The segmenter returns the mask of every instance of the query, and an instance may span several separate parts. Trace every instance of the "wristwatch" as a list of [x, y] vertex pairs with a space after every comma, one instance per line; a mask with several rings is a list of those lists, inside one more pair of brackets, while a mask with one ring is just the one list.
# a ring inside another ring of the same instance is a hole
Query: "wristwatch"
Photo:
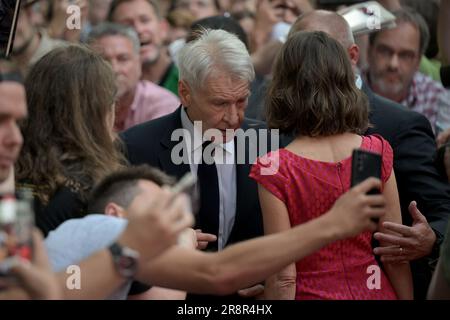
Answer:
[[120, 245], [119, 243], [115, 242], [108, 248], [111, 253], [115, 267], [118, 273], [122, 276], [126, 278], [133, 278], [137, 271], [139, 259], [140, 254], [136, 251], [128, 247]]

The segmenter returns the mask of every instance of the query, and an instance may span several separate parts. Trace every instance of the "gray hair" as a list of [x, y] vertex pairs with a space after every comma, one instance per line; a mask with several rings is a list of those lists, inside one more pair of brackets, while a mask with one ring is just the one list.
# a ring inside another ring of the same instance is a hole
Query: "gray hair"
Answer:
[[185, 81], [192, 89], [196, 89], [202, 86], [213, 71], [218, 69], [229, 73], [230, 75], [239, 79], [246, 80], [250, 83], [254, 79], [255, 74], [251, 58], [244, 43], [235, 35], [223, 30], [215, 30], [205, 29], [197, 40], [188, 43], [178, 52], [179, 75], [179, 79]]
[[107, 36], [122, 36], [128, 38], [132, 42], [135, 52], [139, 54], [140, 46], [140, 41], [138, 36], [136, 32], [133, 28], [126, 26], [114, 23], [104, 22], [94, 27], [89, 34], [88, 39], [88, 44], [92, 44], [96, 40], [100, 39]]
[[[427, 49], [430, 38], [429, 30], [427, 25], [424, 19], [418, 12], [413, 9], [408, 7], [404, 7], [404, 8], [397, 10], [391, 13], [396, 17], [397, 26], [400, 23], [408, 23], [414, 26], [419, 32], [420, 37], [419, 50], [420, 54], [423, 55]], [[369, 35], [369, 42], [372, 46], [377, 36], [381, 32], [376, 32]]]

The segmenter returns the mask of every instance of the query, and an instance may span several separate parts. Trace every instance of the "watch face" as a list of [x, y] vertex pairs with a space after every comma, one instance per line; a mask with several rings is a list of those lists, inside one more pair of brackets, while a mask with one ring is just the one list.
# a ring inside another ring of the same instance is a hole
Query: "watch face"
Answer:
[[137, 266], [136, 260], [134, 258], [126, 256], [121, 256], [118, 261], [120, 273], [124, 276], [128, 277], [132, 277], [135, 273]]
[[123, 247], [118, 244], [113, 244], [110, 248], [112, 254], [114, 258], [116, 268], [120, 275], [128, 278], [132, 278], [135, 274], [137, 270], [138, 263], [139, 257], [139, 253], [136, 251], [126, 247]]

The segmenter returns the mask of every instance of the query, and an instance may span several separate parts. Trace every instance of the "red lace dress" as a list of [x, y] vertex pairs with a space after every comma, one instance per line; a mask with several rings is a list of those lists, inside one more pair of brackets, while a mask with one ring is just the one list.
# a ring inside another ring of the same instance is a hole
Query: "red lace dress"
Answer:
[[[288, 210], [291, 226], [302, 224], [323, 214], [330, 209], [336, 200], [350, 188], [351, 170], [351, 156], [337, 163], [317, 161], [305, 158], [295, 154], [285, 149], [281, 149], [258, 159], [252, 168], [250, 176], [274, 195], [285, 203]], [[379, 289], [368, 286], [368, 282], [372, 284], [371, 277], [374, 273], [372, 266], [378, 266], [372, 251], [370, 232], [365, 232], [355, 237], [334, 242], [301, 260], [296, 262], [297, 279], [296, 284], [296, 299], [396, 299], [396, 295], [389, 281], [383, 271], [380, 272], [381, 280]], [[388, 142], [379, 136], [367, 136], [362, 139], [361, 148], [382, 154], [382, 178], [383, 184], [387, 181], [392, 171], [393, 159], [393, 151]], [[275, 168], [276, 170], [270, 173]]]

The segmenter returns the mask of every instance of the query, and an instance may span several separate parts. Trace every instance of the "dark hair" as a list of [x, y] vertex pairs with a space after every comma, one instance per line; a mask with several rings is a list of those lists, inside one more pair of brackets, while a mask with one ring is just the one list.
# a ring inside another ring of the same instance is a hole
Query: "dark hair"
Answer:
[[421, 0], [401, 0], [402, 7], [408, 7], [413, 9], [421, 15], [426, 23], [429, 31], [429, 42], [427, 47], [425, 51], [425, 55], [429, 58], [433, 58], [437, 55], [439, 50], [437, 38], [437, 25], [439, 9], [439, 0], [429, 0], [425, 1]]
[[167, 21], [171, 27], [176, 27], [188, 29], [194, 21], [195, 19], [191, 13], [187, 10], [183, 9], [175, 9], [168, 14], [166, 18]]
[[[177, 9], [177, 2], [180, 0], [171, 0], [171, 1], [168, 12], [169, 11], [170, 12]], [[222, 8], [221, 8], [219, 0], [212, 0], [214, 7], [218, 10], [216, 11], [220, 12]]]
[[254, 20], [256, 17], [255, 18], [255, 13], [249, 10], [246, 9], [241, 11], [231, 13], [231, 17], [237, 21], [238, 22], [246, 18], [250, 18]]
[[[420, 38], [419, 51], [421, 55], [424, 54], [428, 46], [430, 36], [429, 33], [428, 27], [423, 17], [417, 12], [413, 8], [404, 7], [404, 8], [391, 12], [396, 18], [397, 25], [400, 23], [407, 23], [411, 24], [416, 27], [419, 32]], [[376, 37], [383, 31], [380, 31], [369, 34], [369, 40], [370, 46], [374, 44]]]
[[91, 46], [97, 41], [105, 37], [112, 36], [119, 36], [127, 38], [128, 40], [132, 42], [135, 53], [139, 53], [140, 47], [140, 43], [138, 35], [133, 28], [128, 26], [115, 23], [107, 22], [102, 22], [92, 28], [88, 35], [87, 44]]
[[38, 197], [45, 206], [59, 187], [66, 186], [85, 200], [85, 192], [104, 176], [119, 168], [125, 160], [113, 140], [108, 116], [112, 116], [116, 92], [115, 77], [110, 65], [96, 53], [83, 46], [72, 45], [52, 50], [32, 66], [25, 82], [29, 115], [21, 126], [24, 142], [21, 154], [16, 165], [16, 178], [18, 182], [25, 182], [35, 186]]
[[197, 39], [203, 33], [205, 29], [218, 30], [224, 30], [237, 36], [245, 45], [248, 50], [248, 40], [247, 36], [245, 32], [241, 26], [235, 19], [221, 15], [216, 16], [208, 17], [196, 21], [191, 25], [190, 30], [186, 38], [186, 43]]
[[90, 194], [88, 202], [88, 213], [103, 213], [105, 208], [108, 203], [113, 202], [125, 208], [127, 208], [140, 191], [138, 184], [139, 180], [147, 180], [153, 182], [159, 186], [168, 185], [170, 186], [174, 184], [174, 179], [170, 177], [160, 170], [146, 165], [141, 165], [139, 166], [126, 168], [113, 172], [101, 180], [93, 189]]
[[[113, 22], [113, 16], [115, 11], [120, 4], [128, 2], [135, 1], [136, 0], [113, 0], [110, 6], [107, 18], [108, 21]], [[155, 13], [158, 18], [161, 18], [161, 11], [159, 5], [159, 3], [155, 0], [146, 0], [148, 4], [152, 7]]]
[[267, 119], [269, 127], [280, 129], [281, 133], [292, 135], [300, 135], [313, 137], [333, 135], [348, 132], [361, 134], [368, 128], [368, 104], [366, 96], [356, 88], [354, 75], [348, 55], [344, 48], [336, 41], [323, 32], [297, 32], [290, 36], [277, 56], [275, 64], [273, 78], [266, 97]]

